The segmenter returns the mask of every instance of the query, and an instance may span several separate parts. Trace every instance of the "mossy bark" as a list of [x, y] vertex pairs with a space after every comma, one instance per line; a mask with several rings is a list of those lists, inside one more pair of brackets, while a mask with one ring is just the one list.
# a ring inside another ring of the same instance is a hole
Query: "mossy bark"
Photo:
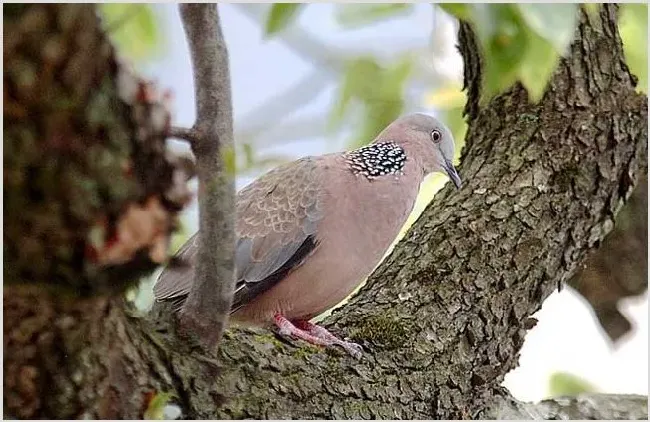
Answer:
[[494, 415], [491, 409], [509, 398], [501, 383], [506, 373], [515, 367], [526, 332], [536, 322], [530, 317], [559, 284], [570, 279], [586, 255], [603, 240], [640, 176], [647, 171], [647, 98], [634, 92], [634, 79], [627, 70], [616, 25], [616, 6], [607, 5], [591, 20], [584, 13], [568, 58], [562, 60], [540, 104], [530, 105], [525, 91], [519, 84], [480, 107], [481, 62], [470, 27], [462, 24], [460, 35], [469, 98], [467, 110], [469, 128], [460, 171], [466, 183], [458, 193], [447, 186], [434, 199], [393, 252], [349, 303], [324, 320], [330, 330], [361, 342], [367, 351], [360, 362], [337, 350], [325, 350], [283, 340], [264, 330], [229, 329], [213, 357], [178, 343], [171, 324], [130, 316], [117, 293], [81, 299], [56, 293], [39, 284], [25, 287], [18, 281], [4, 290], [5, 374], [4, 412], [16, 417], [140, 417], [153, 391], [173, 392], [186, 418], [359, 418], [469, 418]]

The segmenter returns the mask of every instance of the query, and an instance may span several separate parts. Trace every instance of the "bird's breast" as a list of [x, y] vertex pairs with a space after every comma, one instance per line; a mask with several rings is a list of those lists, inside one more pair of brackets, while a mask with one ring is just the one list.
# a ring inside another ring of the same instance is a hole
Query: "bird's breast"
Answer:
[[344, 179], [334, 192], [330, 192], [326, 202], [326, 212], [331, 217], [324, 221], [322, 227], [318, 232], [322, 241], [336, 245], [358, 264], [364, 263], [373, 267], [382, 256], [400, 231], [413, 208], [418, 193], [419, 181], [413, 180], [407, 175], [391, 175], [371, 180], [361, 176], [351, 175], [347, 178], [356, 180], [348, 181]]

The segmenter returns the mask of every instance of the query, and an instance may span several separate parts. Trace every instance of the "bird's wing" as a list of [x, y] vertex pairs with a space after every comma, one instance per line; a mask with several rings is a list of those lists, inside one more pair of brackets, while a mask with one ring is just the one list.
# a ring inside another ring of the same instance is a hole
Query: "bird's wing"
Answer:
[[190, 291], [194, 276], [194, 272], [193, 268], [195, 264], [196, 256], [198, 249], [198, 232], [186, 241], [176, 254], [171, 264], [164, 268], [153, 288], [154, 298], [158, 300], [174, 300], [176, 307], [182, 305], [182, 301], [177, 300], [181, 298], [184, 299]]
[[[272, 170], [253, 182], [238, 193], [236, 201], [236, 229], [235, 270], [236, 284], [232, 311], [239, 308], [283, 278], [290, 270], [301, 264], [317, 245], [315, 237], [318, 224], [323, 217], [322, 170], [315, 158], [307, 157]], [[198, 238], [196, 234], [176, 253], [178, 258], [190, 264], [185, 266], [169, 266], [163, 271], [154, 287], [154, 297], [159, 300], [172, 300], [185, 296], [189, 293], [194, 277], [193, 267], [198, 247]]]

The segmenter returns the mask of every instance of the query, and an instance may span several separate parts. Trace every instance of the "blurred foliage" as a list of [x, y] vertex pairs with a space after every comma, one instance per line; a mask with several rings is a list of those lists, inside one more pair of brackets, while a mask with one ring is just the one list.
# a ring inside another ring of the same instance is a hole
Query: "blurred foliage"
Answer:
[[[443, 3], [434, 6], [457, 18], [471, 21], [480, 40], [485, 58], [485, 78], [483, 102], [520, 80], [527, 89], [533, 102], [541, 97], [560, 56], [565, 53], [574, 34], [578, 9], [578, 4], [479, 4]], [[391, 121], [405, 111], [405, 91], [411, 81], [416, 56], [409, 51], [390, 61], [382, 60], [370, 55], [349, 58], [340, 75], [338, 97], [330, 113], [330, 130], [341, 130], [348, 122], [354, 122], [355, 131], [352, 135], [351, 146], [356, 146], [372, 138]], [[152, 6], [148, 4], [100, 3], [98, 9], [110, 34], [121, 52], [137, 62], [149, 59], [161, 48], [162, 34]], [[622, 4], [619, 24], [629, 68], [639, 79], [638, 89], [647, 93], [647, 4]], [[436, 81], [431, 81], [432, 90], [424, 95], [423, 104], [439, 112], [454, 133], [458, 146], [462, 145], [466, 127], [461, 114], [465, 97], [456, 81], [448, 80], [440, 84]], [[338, 4], [334, 10], [336, 22], [343, 28], [358, 28], [396, 17], [403, 17], [414, 10], [414, 4]], [[274, 166], [290, 158], [257, 153], [251, 144], [240, 145], [226, 158], [230, 170], [239, 173]], [[263, 25], [267, 36], [276, 35], [296, 21], [307, 4], [295, 3], [277, 3], [271, 5]], [[584, 4], [589, 13], [596, 13], [600, 6], [596, 4]]]
[[[485, 61], [482, 99], [484, 103], [519, 80], [526, 88], [533, 103], [540, 100], [561, 56], [565, 54], [574, 35], [580, 6], [576, 4], [477, 4], [444, 3], [435, 5], [454, 17], [471, 22], [479, 39]], [[415, 58], [411, 55], [405, 54], [391, 63], [381, 62], [374, 56], [363, 56], [350, 59], [344, 67], [339, 84], [339, 95], [331, 111], [330, 128], [337, 131], [350, 121], [363, 122], [355, 125], [351, 146], [355, 146], [372, 138], [387, 124], [404, 111], [405, 90], [409, 83]], [[621, 13], [621, 32], [625, 45], [630, 68], [639, 78], [639, 89], [647, 90], [647, 4], [624, 4]], [[364, 27], [386, 19], [403, 16], [413, 11], [413, 4], [341, 4], [336, 6], [335, 17], [338, 24], [345, 29]], [[297, 18], [301, 4], [274, 4], [270, 9], [266, 23], [266, 33], [271, 34], [282, 30]], [[429, 105], [441, 111], [457, 140], [463, 140], [465, 125], [461, 116], [462, 106], [454, 101], [453, 107], [447, 103]], [[450, 88], [459, 89], [452, 80], [437, 88], [439, 92], [429, 93], [426, 103], [430, 97], [448, 95]], [[597, 13], [599, 4], [584, 5], [589, 13]]]
[[549, 384], [548, 389], [550, 398], [564, 396], [574, 396], [583, 393], [590, 393], [597, 392], [597, 388], [587, 381], [573, 374], [566, 372], [553, 372], [549, 378]]
[[177, 224], [177, 228], [174, 232], [171, 237], [169, 250], [173, 253], [176, 253], [180, 248], [189, 238], [191, 234], [187, 227], [187, 223], [180, 219]]
[[648, 90], [647, 62], [648, 58], [648, 4], [642, 4], [626, 3], [621, 6], [619, 21], [619, 29], [623, 43], [627, 64], [631, 72], [638, 77], [638, 83], [637, 90], [647, 94]]
[[152, 59], [162, 51], [163, 40], [157, 17], [151, 4], [102, 3], [101, 3], [97, 5], [99, 13], [104, 21], [104, 25], [112, 40], [117, 46], [119, 53], [135, 61], [142, 61]]
[[443, 4], [437, 5], [456, 18], [466, 20], [472, 23], [482, 48], [485, 61], [483, 94], [482, 101], [486, 102], [495, 95], [503, 91], [519, 80], [528, 90], [531, 101], [536, 102], [541, 98], [547, 83], [561, 55], [565, 54], [572, 39], [577, 23], [578, 4], [538, 4], [528, 3], [526, 4]]
[[[361, 125], [355, 125], [358, 129], [354, 134], [352, 146], [358, 146], [373, 138], [389, 123], [402, 114], [404, 107], [403, 92], [412, 68], [413, 60], [408, 56], [404, 56], [391, 65], [380, 65], [373, 57], [361, 57], [348, 62], [344, 71], [338, 100], [331, 113], [330, 119], [331, 127], [338, 129], [345, 123], [346, 117], [352, 115], [355, 121], [358, 121], [356, 111], [365, 115]], [[350, 106], [356, 106], [356, 110], [350, 113]]]
[[[526, 88], [533, 103], [541, 99], [550, 77], [562, 55], [566, 53], [576, 30], [579, 4], [477, 4], [443, 3], [435, 5], [454, 17], [471, 22], [479, 39], [485, 61], [482, 99], [484, 103], [519, 80]], [[404, 111], [405, 90], [409, 83], [415, 58], [411, 55], [405, 54], [391, 63], [381, 63], [373, 56], [356, 57], [348, 60], [341, 75], [338, 98], [330, 113], [330, 130], [340, 130], [348, 121], [361, 122], [355, 125], [351, 146], [357, 146], [378, 134], [380, 130]], [[622, 8], [620, 25], [630, 69], [639, 77], [639, 89], [647, 90], [647, 4], [624, 4]], [[413, 10], [413, 4], [340, 4], [334, 9], [337, 22], [342, 28], [356, 28], [370, 25], [382, 20], [405, 15]], [[463, 95], [454, 95], [451, 90], [461, 90], [452, 80], [448, 81], [424, 98], [426, 104], [441, 112], [460, 146], [466, 129], [462, 116]], [[270, 9], [266, 23], [266, 34], [280, 31], [296, 19], [300, 4], [274, 4]], [[599, 4], [585, 5], [588, 13], [597, 13]]]
[[270, 169], [292, 160], [291, 155], [273, 154], [268, 153], [260, 154], [251, 143], [242, 143], [237, 145], [236, 168], [236, 173], [240, 175], [249, 172]]
[[265, 32], [268, 37], [281, 31], [291, 23], [297, 19], [300, 9], [305, 5], [298, 3], [276, 3], [271, 6], [265, 25]]
[[[337, 130], [342, 128], [348, 115], [354, 115], [354, 120], [363, 122], [353, 135], [350, 146], [359, 146], [373, 138], [389, 123], [404, 111], [404, 89], [410, 75], [414, 59], [408, 55], [399, 58], [393, 63], [381, 64], [372, 56], [353, 58], [345, 65], [340, 88], [339, 98], [330, 115], [330, 129]], [[337, 21], [343, 28], [357, 28], [385, 19], [406, 14], [412, 11], [414, 5], [408, 4], [339, 4], [335, 12]], [[270, 8], [265, 25], [265, 32], [267, 36], [282, 30], [294, 21], [302, 4], [292, 4], [276, 3]], [[356, 108], [350, 113], [350, 107]], [[364, 117], [358, 120], [359, 114]]]
[[405, 3], [367, 4], [347, 4], [343, 3], [338, 6], [335, 13], [338, 24], [347, 29], [362, 27], [388, 18], [406, 14], [412, 11], [413, 5]]
[[171, 393], [165, 392], [157, 392], [151, 399], [143, 415], [144, 419], [149, 420], [160, 420], [165, 419], [164, 415], [165, 407], [167, 406], [171, 399], [175, 397], [175, 395]]
[[[496, 34], [491, 45], [482, 44], [489, 64], [486, 69], [486, 90], [483, 94], [485, 100], [507, 88], [517, 79], [528, 89], [532, 101], [536, 101], [541, 97], [560, 56], [559, 52], [565, 52], [573, 37], [575, 28], [576, 5], [558, 5], [529, 4], [507, 5], [487, 4], [477, 5], [447, 3], [437, 5], [451, 15], [472, 22], [485, 39], [489, 38], [489, 33]], [[647, 93], [648, 84], [647, 73], [648, 30], [647, 28], [648, 16], [647, 4], [628, 4], [621, 5], [619, 27], [629, 68], [639, 79], [637, 90]], [[450, 83], [427, 95], [425, 101], [430, 106], [443, 112], [444, 118], [457, 140], [464, 139], [466, 126], [461, 114], [465, 99], [464, 95], [454, 96], [451, 91], [461, 87]], [[595, 3], [583, 5], [589, 14], [597, 14], [601, 5]], [[510, 34], [510, 43], [501, 43], [497, 41], [499, 32]], [[507, 22], [507, 17], [514, 19], [514, 26]], [[490, 22], [489, 13], [480, 14], [487, 11], [491, 12], [494, 20]], [[527, 36], [518, 38], [515, 34], [523, 32]], [[494, 30], [497, 25], [504, 25], [500, 30]], [[481, 16], [477, 20], [475, 13]], [[511, 52], [502, 50], [518, 50]]]

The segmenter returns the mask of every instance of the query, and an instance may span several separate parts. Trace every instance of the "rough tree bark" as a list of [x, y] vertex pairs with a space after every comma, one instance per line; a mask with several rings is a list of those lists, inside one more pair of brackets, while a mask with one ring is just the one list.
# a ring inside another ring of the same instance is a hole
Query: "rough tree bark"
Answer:
[[[481, 62], [471, 29], [461, 24], [459, 41], [465, 61], [469, 130], [460, 168], [466, 184], [458, 193], [444, 188], [358, 294], [324, 322], [330, 329], [363, 344], [368, 352], [360, 362], [336, 351], [316, 349], [301, 343], [285, 343], [267, 331], [232, 329], [226, 332], [215, 356], [170, 346], [170, 330], [165, 321], [153, 322], [131, 314], [121, 298], [124, 284], [97, 289], [90, 284], [88, 296], [65, 288], [66, 283], [40, 278], [36, 284], [15, 268], [4, 290], [4, 413], [23, 418], [140, 417], [153, 392], [172, 392], [187, 418], [438, 418], [567, 416], [579, 406], [582, 417], [647, 417], [646, 397], [593, 397], [533, 406], [515, 402], [500, 385], [505, 374], [515, 367], [526, 331], [536, 323], [531, 316], [553, 290], [573, 275], [587, 253], [601, 242], [612, 227], [614, 218], [647, 167], [647, 98], [634, 92], [634, 80], [626, 67], [616, 24], [616, 6], [606, 5], [595, 18], [583, 14], [569, 56], [560, 63], [540, 104], [529, 105], [525, 90], [518, 85], [479, 107]], [[43, 9], [50, 14], [48, 31], [56, 35], [68, 6], [53, 5]], [[15, 105], [11, 125], [23, 124], [32, 116]], [[7, 239], [19, 257], [20, 232]], [[24, 11], [16, 10], [6, 19], [25, 19]], [[85, 39], [102, 38], [101, 31], [92, 31]], [[15, 212], [6, 225], [21, 221]], [[14, 263], [5, 259], [5, 274]], [[43, 198], [30, 196], [27, 205]], [[18, 192], [22, 185], [17, 182], [10, 187]], [[86, 13], [92, 6], [78, 5]]]

